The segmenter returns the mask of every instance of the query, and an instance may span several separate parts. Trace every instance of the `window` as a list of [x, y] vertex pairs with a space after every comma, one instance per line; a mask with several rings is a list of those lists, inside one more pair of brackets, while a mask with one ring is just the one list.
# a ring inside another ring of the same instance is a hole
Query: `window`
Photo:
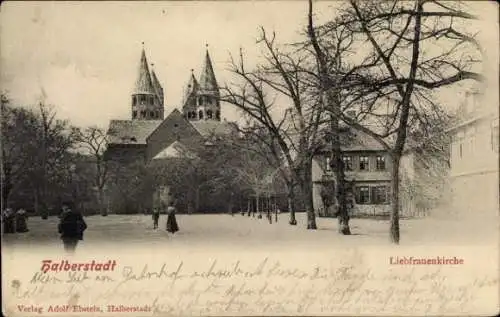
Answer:
[[207, 110], [207, 119], [212, 119], [212, 111], [211, 110]]
[[140, 97], [140, 103], [144, 103], [146, 100], [145, 96], [143, 95], [138, 96]]
[[190, 119], [192, 118], [192, 112], [187, 112], [187, 118]]
[[155, 97], [151, 96], [150, 95], [149, 102], [151, 105], [154, 104], [154, 98]]
[[372, 204], [384, 204], [388, 203], [387, 191], [387, 187], [385, 186], [374, 186], [376, 187], [371, 187], [372, 193], [371, 191]]
[[205, 98], [206, 104], [211, 104], [212, 101], [210, 97], [207, 97]]
[[203, 119], [203, 112], [201, 109], [198, 113], [199, 119]]
[[202, 105], [203, 101], [203, 99], [204, 98], [200, 97], [198, 99], [198, 104], [201, 105]]
[[191, 114], [192, 118], [195, 119], [196, 119], [196, 111], [192, 111]]
[[376, 159], [376, 169], [380, 171], [381, 170], [385, 170], [386, 168], [385, 161], [385, 157], [383, 156], [377, 156]]
[[144, 118], [146, 117], [146, 111], [141, 111], [141, 117]]
[[343, 160], [344, 168], [345, 171], [351, 171], [353, 170], [352, 163], [352, 157], [350, 156], [343, 156]]
[[160, 118], [160, 111], [156, 111], [156, 118]]
[[220, 120], [220, 112], [218, 109], [216, 112], [216, 119], [219, 120]]
[[369, 160], [368, 156], [360, 156], [359, 169], [361, 170], [368, 171], [369, 167]]
[[155, 118], [155, 112], [154, 111], [150, 111], [150, 116], [151, 118]]
[[332, 170], [331, 165], [331, 159], [330, 157], [326, 157], [326, 164], [325, 169], [326, 171], [330, 171]]
[[356, 203], [359, 204], [369, 204], [370, 202], [370, 188], [367, 186], [358, 186], [360, 187], [356, 187]]
[[132, 96], [132, 106], [136, 106], [137, 100], [136, 96]]
[[491, 141], [493, 151], [498, 152], [499, 150], [499, 119], [497, 118], [492, 122]]
[[137, 111], [133, 111], [132, 113], [132, 117], [134, 120], [137, 116]]

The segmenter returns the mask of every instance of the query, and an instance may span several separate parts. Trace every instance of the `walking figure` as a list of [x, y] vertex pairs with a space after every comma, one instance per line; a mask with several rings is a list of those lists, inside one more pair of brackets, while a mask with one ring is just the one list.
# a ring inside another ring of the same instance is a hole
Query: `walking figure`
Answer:
[[168, 215], [166, 227], [167, 232], [174, 234], [175, 232], [179, 231], [178, 225], [176, 219], [175, 212], [176, 214], [176, 208], [174, 207], [174, 203], [175, 202], [171, 201], [167, 209], [167, 213]]
[[64, 203], [62, 206], [61, 220], [58, 226], [58, 230], [61, 235], [61, 238], [63, 242], [65, 251], [72, 253], [74, 252], [79, 240], [83, 240], [83, 233], [86, 229], [87, 225], [83, 218], [82, 214], [78, 211], [72, 209], [72, 203]]
[[157, 229], [158, 227], [159, 220], [160, 214], [160, 209], [159, 207], [155, 207], [152, 212], [152, 216], [154, 224], [154, 227], [152, 228]]

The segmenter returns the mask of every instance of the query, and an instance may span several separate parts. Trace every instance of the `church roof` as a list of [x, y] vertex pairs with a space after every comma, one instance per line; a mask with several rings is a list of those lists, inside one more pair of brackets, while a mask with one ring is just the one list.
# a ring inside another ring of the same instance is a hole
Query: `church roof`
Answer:
[[146, 138], [159, 126], [162, 121], [160, 120], [111, 120], [109, 126], [108, 132], [107, 132], [109, 144], [146, 144]]
[[137, 81], [136, 79], [134, 90], [134, 94], [156, 94], [151, 77], [144, 48], [143, 50], [142, 48], [140, 64], [139, 67]]
[[218, 91], [218, 86], [213, 68], [211, 59], [208, 50], [207, 50], [205, 58], [205, 62], [200, 78], [200, 89], [206, 91]]
[[178, 141], [176, 141], [164, 149], [155, 156], [154, 155], [153, 160], [165, 159], [172, 158], [196, 158], [197, 156], [190, 150], [189, 150], [187, 146], [182, 143]]
[[184, 95], [184, 102], [186, 102], [191, 94], [199, 89], [199, 84], [193, 73], [191, 71], [191, 74], [187, 84], [185, 88]]
[[152, 68], [151, 73], [151, 77], [154, 90], [155, 88], [156, 93], [161, 100], [160, 100], [163, 104], [163, 96], [164, 96], [163, 92], [163, 88], [160, 83], [158, 79], [154, 70]]
[[227, 135], [231, 134], [235, 132], [235, 129], [232, 122], [223, 122], [211, 120], [201, 120], [199, 121], [190, 121], [194, 128], [204, 137], [212, 135]]

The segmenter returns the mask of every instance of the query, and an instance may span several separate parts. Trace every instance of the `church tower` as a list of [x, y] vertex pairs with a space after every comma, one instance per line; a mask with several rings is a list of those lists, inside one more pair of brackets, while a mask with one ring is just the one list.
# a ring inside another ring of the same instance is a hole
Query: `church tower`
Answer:
[[144, 48], [142, 48], [138, 75], [132, 95], [132, 120], [163, 120], [164, 116], [164, 102], [163, 89], [157, 78], [156, 74], [154, 72], [150, 73]]
[[198, 121], [202, 120], [219, 121], [221, 120], [219, 87], [218, 86], [213, 68], [211, 59], [207, 48], [205, 59], [199, 82], [196, 79], [192, 73], [190, 77], [185, 91], [184, 98], [183, 113], [186, 118], [191, 121]]

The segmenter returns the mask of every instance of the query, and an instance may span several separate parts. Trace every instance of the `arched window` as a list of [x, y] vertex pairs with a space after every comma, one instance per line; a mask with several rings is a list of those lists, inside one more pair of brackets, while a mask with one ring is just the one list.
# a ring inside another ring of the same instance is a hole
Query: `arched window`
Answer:
[[199, 119], [203, 119], [203, 112], [201, 109], [198, 113]]
[[213, 115], [211, 110], [207, 110], [207, 119], [212, 119], [212, 117]]
[[151, 118], [155, 118], [155, 112], [154, 111], [150, 111], [150, 116]]
[[146, 116], [146, 111], [141, 111], [141, 118], [145, 118]]
[[196, 111], [192, 111], [191, 113], [191, 117], [194, 119], [196, 119]]
[[218, 109], [216, 112], [216, 119], [219, 120], [220, 120], [220, 112]]

